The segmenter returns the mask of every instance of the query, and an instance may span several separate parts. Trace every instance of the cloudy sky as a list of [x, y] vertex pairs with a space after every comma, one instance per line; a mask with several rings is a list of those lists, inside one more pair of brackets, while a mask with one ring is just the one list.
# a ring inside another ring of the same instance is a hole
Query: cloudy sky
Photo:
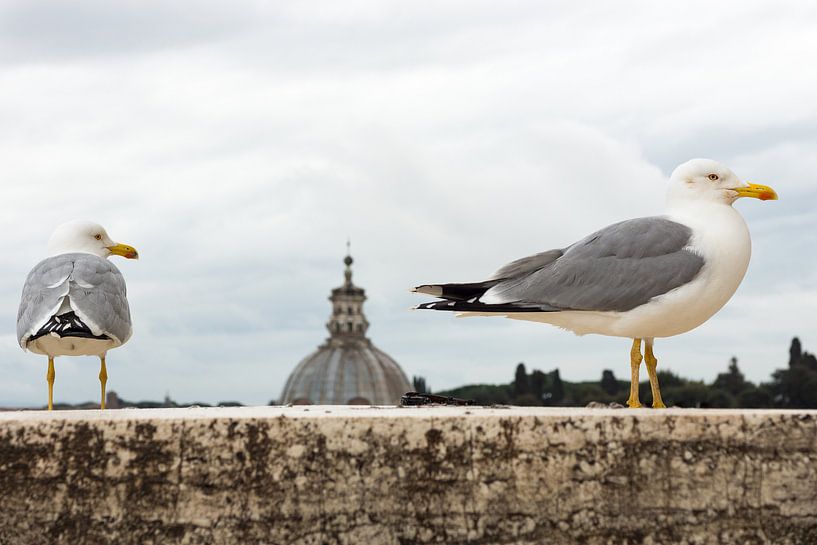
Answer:
[[[566, 379], [596, 379], [605, 367], [627, 377], [629, 341], [614, 338], [578, 337], [544, 325], [406, 311], [420, 300], [406, 289], [422, 282], [478, 280], [511, 259], [572, 242], [591, 231], [624, 218], [661, 213], [668, 172], [693, 156], [720, 159], [744, 179], [775, 186], [782, 200], [738, 202], [753, 234], [754, 252], [748, 275], [732, 301], [714, 318], [693, 332], [656, 343], [661, 365], [690, 377], [712, 379], [735, 354], [748, 377], [758, 381], [786, 362], [790, 337], [800, 335], [807, 350], [817, 351], [817, 179], [817, 6], [803, 2], [617, 2], [601, 8], [598, 2], [474, 1], [175, 2], [136, 0], [9, 0], [0, 4], [0, 252], [0, 407], [45, 403], [45, 357], [23, 353], [15, 339], [15, 318], [22, 283], [28, 270], [42, 258], [51, 229], [67, 219], [88, 218], [104, 224], [113, 238], [139, 248], [140, 261], [116, 261], [128, 281], [135, 333], [128, 345], [109, 354], [109, 387], [127, 399], [161, 399], [167, 392], [178, 401], [266, 403], [277, 397], [291, 368], [325, 338], [329, 289], [341, 283], [346, 236], [351, 237], [357, 283], [367, 288], [371, 338], [413, 374], [424, 375], [435, 390], [473, 382], [507, 382], [519, 360], [546, 371], [558, 366]], [[96, 399], [98, 364], [94, 358], [61, 358], [57, 363], [56, 400], [73, 402]]]

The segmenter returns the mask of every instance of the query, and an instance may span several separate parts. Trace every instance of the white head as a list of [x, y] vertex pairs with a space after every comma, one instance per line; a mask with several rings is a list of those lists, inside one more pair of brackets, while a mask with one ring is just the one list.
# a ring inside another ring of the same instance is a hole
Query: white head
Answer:
[[138, 259], [138, 253], [133, 247], [113, 241], [102, 226], [94, 222], [79, 220], [75, 220], [63, 224], [57, 227], [49, 240], [48, 249], [51, 256], [68, 253], [88, 253], [104, 258], [114, 255], [119, 255], [129, 259]]
[[668, 193], [668, 204], [673, 205], [691, 201], [705, 201], [727, 205], [731, 205], [740, 197], [750, 197], [762, 200], [776, 200], [777, 196], [774, 190], [767, 186], [742, 182], [730, 169], [713, 160], [707, 159], [693, 159], [678, 166], [671, 175]]

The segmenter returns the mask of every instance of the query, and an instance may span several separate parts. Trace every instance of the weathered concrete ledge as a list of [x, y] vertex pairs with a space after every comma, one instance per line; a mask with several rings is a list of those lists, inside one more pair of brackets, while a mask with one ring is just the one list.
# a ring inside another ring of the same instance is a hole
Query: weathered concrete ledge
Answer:
[[311, 407], [289, 407], [0, 413], [0, 544], [85, 543], [340, 544], [489, 543], [514, 544], [759, 543], [790, 544], [817, 543], [817, 411], [643, 410]]

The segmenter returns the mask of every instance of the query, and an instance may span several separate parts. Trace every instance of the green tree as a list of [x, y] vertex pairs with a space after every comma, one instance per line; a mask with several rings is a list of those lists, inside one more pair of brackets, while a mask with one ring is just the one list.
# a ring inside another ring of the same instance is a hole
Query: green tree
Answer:
[[567, 384], [565, 398], [563, 404], [571, 406], [585, 406], [591, 402], [609, 403], [613, 400], [601, 387], [598, 382], [586, 382], [580, 383]]
[[549, 404], [557, 404], [563, 401], [565, 396], [565, 387], [560, 377], [559, 369], [557, 368], [551, 372], [551, 380]]
[[[706, 406], [709, 388], [703, 382], [693, 381], [688, 381], [681, 385], [674, 385], [662, 389], [663, 398], [668, 406], [677, 406], [687, 408], [692, 408]], [[661, 380], [659, 373], [659, 381]], [[642, 400], [647, 398], [642, 397]]]
[[[746, 379], [740, 370], [736, 358], [732, 358], [726, 372], [720, 373], [712, 384], [685, 379], [667, 370], [657, 371], [664, 400], [669, 406], [694, 407], [758, 407], [817, 408], [817, 357], [804, 350], [799, 339], [794, 338], [789, 349], [789, 366], [774, 372], [770, 382], [756, 385]], [[498, 385], [480, 384], [463, 386], [439, 394], [474, 400], [482, 404], [506, 404], [583, 406], [592, 400], [607, 403], [611, 401], [623, 402], [629, 383], [617, 380], [611, 371], [603, 371], [601, 380], [571, 383], [562, 381], [558, 368], [546, 374], [535, 369], [529, 376], [521, 362], [516, 368], [514, 381]], [[639, 384], [641, 402], [647, 405], [651, 399], [649, 383], [644, 381]]]
[[804, 365], [798, 364], [788, 369], [779, 369], [772, 374], [772, 381], [769, 385], [769, 389], [772, 395], [774, 406], [784, 408], [810, 408], [817, 407], [817, 373]]
[[524, 363], [520, 363], [516, 366], [515, 377], [513, 384], [513, 392], [514, 398], [530, 393], [530, 389], [528, 379], [528, 377]]
[[543, 396], [547, 383], [547, 375], [538, 369], [531, 372], [529, 383], [532, 395], [538, 400], [538, 404], [542, 404]]
[[421, 376], [413, 376], [412, 379], [414, 391], [420, 393], [431, 393], [431, 390], [427, 386], [425, 378]]
[[796, 337], [791, 341], [790, 352], [789, 367], [803, 366], [813, 371], [817, 372], [817, 358], [812, 354], [803, 350], [800, 340]]
[[477, 403], [481, 405], [503, 404], [507, 404], [511, 402], [510, 388], [508, 384], [499, 385], [487, 384], [472, 384], [449, 390], [437, 392], [438, 395], [454, 397], [465, 399], [472, 399]]
[[811, 354], [803, 350], [800, 340], [796, 337], [792, 339], [789, 351], [790, 355], [788, 368], [775, 371], [772, 376], [772, 381], [766, 387], [772, 398], [772, 405], [776, 407], [789, 408], [810, 408], [817, 407], [817, 359]]
[[793, 367], [799, 364], [802, 358], [802, 347], [799, 338], [794, 337], [791, 343], [789, 353], [790, 351], [789, 367]]
[[737, 397], [737, 406], [741, 408], [763, 408], [772, 406], [772, 396], [767, 388], [753, 386], [742, 391]]
[[602, 373], [602, 376], [600, 384], [602, 390], [610, 395], [615, 395], [619, 388], [618, 382], [615, 377], [613, 371], [605, 369]]
[[728, 391], [714, 388], [710, 388], [703, 403], [701, 405], [702, 407], [713, 408], [732, 408], [736, 406], [736, 399]]
[[712, 385], [713, 388], [725, 391], [733, 396], [737, 396], [742, 391], [754, 385], [746, 381], [744, 376], [738, 367], [737, 358], [732, 356], [727, 372], [718, 375]]

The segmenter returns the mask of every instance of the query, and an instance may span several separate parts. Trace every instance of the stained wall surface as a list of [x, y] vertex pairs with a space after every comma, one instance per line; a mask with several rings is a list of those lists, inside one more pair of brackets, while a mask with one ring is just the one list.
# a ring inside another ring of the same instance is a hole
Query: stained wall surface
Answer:
[[329, 544], [531, 544], [746, 543], [817, 544], [817, 411], [647, 410], [508, 408], [367, 408], [310, 406], [289, 407], [0, 413], [0, 544], [86, 543]]

